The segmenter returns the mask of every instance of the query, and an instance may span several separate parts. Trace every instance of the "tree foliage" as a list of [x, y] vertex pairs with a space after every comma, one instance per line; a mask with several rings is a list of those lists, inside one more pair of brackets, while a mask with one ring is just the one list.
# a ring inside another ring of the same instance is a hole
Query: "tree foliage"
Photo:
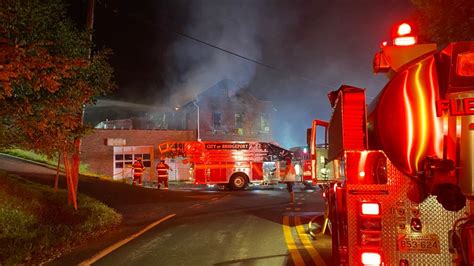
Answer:
[[416, 9], [415, 19], [416, 23], [419, 27], [420, 37], [425, 41], [434, 42], [442, 46], [454, 41], [470, 41], [474, 40], [474, 1], [470, 0], [411, 0]]
[[65, 14], [65, 6], [61, 0], [1, 0], [0, 6], [0, 147], [18, 146], [35, 150], [48, 155], [52, 155], [59, 150], [72, 149], [73, 140], [83, 135], [86, 129], [82, 124], [82, 109], [85, 104], [93, 102], [96, 97], [110, 92], [114, 88], [112, 67], [107, 63], [107, 51], [98, 51], [89, 58], [89, 54], [92, 47], [88, 32], [76, 29]]

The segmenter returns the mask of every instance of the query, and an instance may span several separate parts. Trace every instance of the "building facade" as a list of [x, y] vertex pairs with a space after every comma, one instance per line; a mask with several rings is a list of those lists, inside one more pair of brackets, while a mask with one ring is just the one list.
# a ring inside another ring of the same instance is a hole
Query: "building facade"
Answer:
[[[81, 150], [81, 158], [82, 162], [88, 165], [88, 171], [110, 177], [115, 180], [131, 178], [132, 174], [131, 166], [138, 157], [142, 158], [145, 167], [144, 180], [151, 181], [156, 178], [155, 167], [159, 160], [158, 144], [167, 141], [191, 141], [196, 139], [195, 130], [96, 130], [82, 139]], [[179, 163], [173, 160], [168, 159], [168, 163], [172, 165], [176, 169], [180, 168]], [[176, 170], [171, 178], [178, 179]], [[180, 177], [184, 179], [190, 177], [186, 173]]]
[[[88, 165], [90, 171], [117, 179], [129, 178], [132, 174], [130, 166], [136, 158], [141, 157], [146, 167], [145, 178], [152, 180], [155, 174], [154, 167], [158, 161], [159, 153], [157, 149], [157, 144], [168, 141], [194, 141], [198, 140], [209, 141], [259, 141], [272, 142], [272, 135], [271, 126], [273, 109], [271, 102], [258, 100], [252, 95], [241, 90], [230, 80], [222, 80], [199, 95], [191, 101], [176, 109], [152, 107], [148, 110], [142, 106], [133, 106], [132, 117], [124, 118], [123, 114], [127, 111], [122, 107], [107, 106], [103, 109], [110, 111], [114, 107], [122, 116], [118, 119], [106, 119], [96, 125], [95, 131], [83, 139], [81, 148], [82, 152], [82, 161]], [[182, 180], [188, 177], [189, 167], [181, 166], [179, 162], [167, 159], [170, 166], [176, 168], [170, 179]]]
[[272, 117], [273, 107], [271, 102], [259, 100], [249, 93], [239, 89], [233, 81], [229, 80], [222, 80], [199, 95], [192, 101], [187, 103], [180, 108], [176, 117], [177, 127], [189, 130], [195, 129], [200, 140], [224, 140], [237, 141], [241, 140], [264, 141], [272, 141]]

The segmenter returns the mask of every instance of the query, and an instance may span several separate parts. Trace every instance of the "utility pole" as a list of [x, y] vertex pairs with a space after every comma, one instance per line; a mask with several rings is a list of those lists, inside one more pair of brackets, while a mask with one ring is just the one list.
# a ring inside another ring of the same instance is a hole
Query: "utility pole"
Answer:
[[[92, 33], [94, 22], [95, 3], [95, 0], [88, 0], [87, 10], [86, 29], [90, 31], [90, 33], [89, 37], [92, 42]], [[89, 53], [89, 58], [91, 55], [91, 53]]]
[[[72, 197], [72, 201], [76, 210], [77, 210], [77, 193], [79, 173], [80, 155], [81, 141], [81, 137], [77, 136], [74, 141], [74, 152], [72, 158], [73, 163], [72, 168], [72, 176], [71, 181], [72, 193], [70, 194]], [[86, 28], [89, 32], [89, 39], [92, 43], [92, 34], [94, 22], [95, 0], [88, 0], [87, 7]], [[83, 106], [80, 114], [81, 124], [79, 125], [83, 126], [84, 122], [84, 110], [85, 106]], [[92, 54], [92, 48], [90, 47], [88, 52], [87, 57], [90, 61]]]

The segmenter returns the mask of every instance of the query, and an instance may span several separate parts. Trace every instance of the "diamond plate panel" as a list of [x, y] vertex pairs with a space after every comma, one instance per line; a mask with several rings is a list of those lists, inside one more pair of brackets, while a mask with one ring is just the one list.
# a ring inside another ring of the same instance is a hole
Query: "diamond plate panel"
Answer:
[[[382, 226], [382, 247], [385, 265], [399, 265], [400, 259], [407, 259], [411, 265], [452, 265], [453, 256], [449, 252], [448, 232], [452, 227], [454, 221], [463, 216], [467, 209], [467, 207], [457, 212], [446, 211], [437, 201], [435, 197], [431, 196], [427, 198], [424, 202], [418, 205], [411, 202], [406, 196], [409, 188], [410, 178], [406, 176], [399, 171], [387, 159], [387, 168], [388, 182], [384, 185], [361, 185], [347, 184], [348, 237], [349, 265], [358, 265], [358, 253], [360, 250], [358, 243], [358, 228], [357, 224], [358, 210], [358, 203], [362, 200], [375, 200], [381, 202]], [[397, 237], [399, 233], [410, 233], [410, 222], [415, 210], [419, 210], [419, 214], [423, 227], [422, 233], [429, 233], [438, 235], [440, 242], [440, 254], [404, 253], [397, 251]], [[375, 193], [370, 195], [351, 194], [351, 191], [372, 191]], [[398, 226], [405, 224], [404, 230]]]

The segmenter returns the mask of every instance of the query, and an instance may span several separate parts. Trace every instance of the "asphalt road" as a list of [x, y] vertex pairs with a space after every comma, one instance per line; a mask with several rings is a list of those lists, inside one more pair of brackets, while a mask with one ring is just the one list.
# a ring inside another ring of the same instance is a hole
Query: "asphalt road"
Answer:
[[[329, 236], [324, 235], [314, 238], [308, 234], [308, 224], [311, 219], [321, 216], [324, 211], [324, 203], [318, 190], [307, 190], [297, 186], [295, 203], [290, 203], [288, 194], [283, 186], [261, 188], [253, 187], [245, 191], [227, 191], [179, 183], [171, 183], [169, 192], [152, 188], [133, 187], [128, 184], [107, 181], [81, 176], [78, 191], [103, 201], [123, 215], [123, 225], [118, 229], [98, 239], [92, 239], [62, 257], [48, 263], [50, 265], [68, 265], [89, 262], [96, 254], [93, 265], [331, 265], [331, 244]], [[0, 155], [0, 168], [26, 177], [37, 182], [52, 185], [55, 171], [47, 168]], [[130, 237], [164, 217], [169, 217], [137, 237]], [[64, 187], [64, 177], [59, 184]], [[124, 244], [123, 239], [131, 240]], [[321, 217], [315, 220], [321, 223]], [[107, 252], [100, 253], [108, 248]]]

